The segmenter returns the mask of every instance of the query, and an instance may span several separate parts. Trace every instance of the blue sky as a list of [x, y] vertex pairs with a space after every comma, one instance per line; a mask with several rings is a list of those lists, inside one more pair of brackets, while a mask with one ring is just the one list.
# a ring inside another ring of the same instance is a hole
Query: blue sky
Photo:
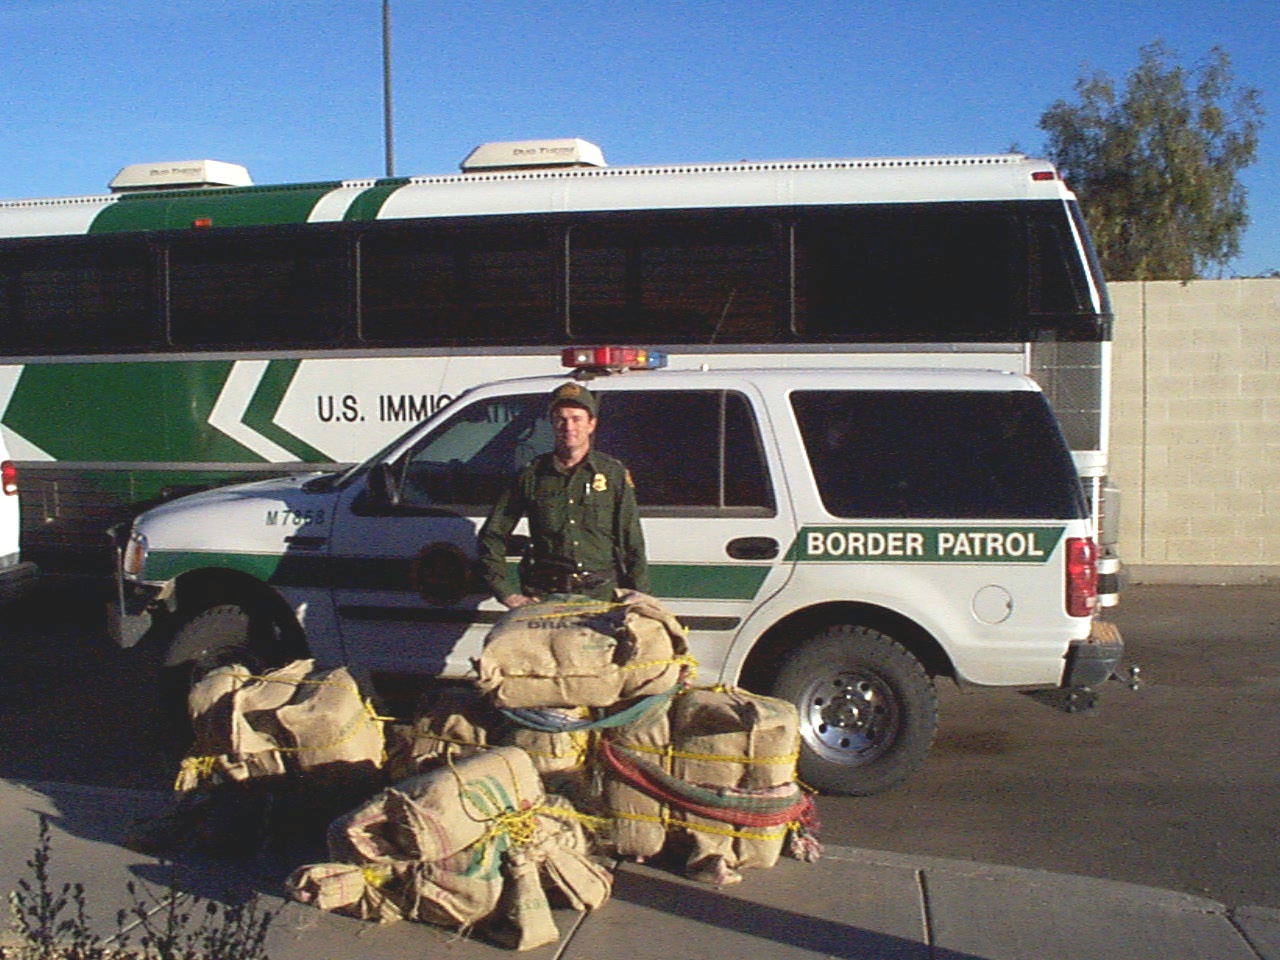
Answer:
[[[1280, 5], [1273, 0], [1014, 2], [874, 2], [832, 0], [647, 2], [392, 0], [395, 173], [450, 173], [473, 146], [484, 141], [579, 136], [600, 144], [610, 164], [814, 157], [1001, 152], [1013, 145], [1035, 155], [1045, 143], [1036, 121], [1054, 99], [1072, 97], [1076, 77], [1100, 69], [1119, 81], [1133, 68], [1141, 45], [1160, 38], [1189, 66], [1218, 44], [1229, 52], [1238, 83], [1258, 88], [1270, 113], [1255, 164], [1244, 174], [1252, 223], [1229, 274], [1255, 274], [1280, 267]], [[0, 0], [0, 71], [6, 96], [0, 119], [0, 198], [97, 194], [125, 163], [210, 158], [242, 163], [258, 183], [379, 176], [384, 173], [380, 0]]]

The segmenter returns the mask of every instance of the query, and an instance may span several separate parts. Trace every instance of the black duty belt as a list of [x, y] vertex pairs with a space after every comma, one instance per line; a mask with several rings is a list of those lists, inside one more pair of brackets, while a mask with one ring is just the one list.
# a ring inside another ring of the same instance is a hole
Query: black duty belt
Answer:
[[574, 593], [595, 592], [607, 587], [612, 588], [615, 584], [615, 577], [588, 571], [574, 571], [544, 567], [535, 565], [524, 573], [524, 584], [526, 588], [539, 593]]

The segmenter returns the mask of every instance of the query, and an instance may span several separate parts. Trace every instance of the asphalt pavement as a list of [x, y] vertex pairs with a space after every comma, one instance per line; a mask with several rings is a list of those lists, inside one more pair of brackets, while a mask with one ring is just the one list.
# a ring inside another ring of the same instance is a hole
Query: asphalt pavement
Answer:
[[[727, 887], [704, 886], [657, 867], [627, 863], [616, 866], [613, 898], [592, 914], [557, 911], [560, 942], [525, 954], [537, 960], [598, 960], [615, 957], [637, 960], [783, 960], [806, 958], [951, 960], [1280, 960], [1280, 910], [1216, 902], [1167, 890], [1045, 871], [832, 846], [813, 865], [785, 859], [772, 869], [749, 871], [742, 883]], [[235, 905], [257, 895], [259, 907], [273, 915], [265, 946], [271, 960], [404, 960], [446, 956], [458, 960], [482, 960], [513, 953], [478, 934], [465, 938], [443, 928], [408, 922], [381, 925], [349, 919], [281, 898], [280, 881], [289, 865], [259, 858], [246, 863], [193, 857], [168, 865], [123, 846], [132, 824], [166, 811], [172, 797], [156, 791], [0, 779], [0, 891], [30, 880], [42, 816], [50, 827], [50, 884], [84, 883], [90, 928], [104, 937], [117, 933], [116, 910], [129, 907], [141, 889]], [[0, 943], [15, 943], [9, 931]]]

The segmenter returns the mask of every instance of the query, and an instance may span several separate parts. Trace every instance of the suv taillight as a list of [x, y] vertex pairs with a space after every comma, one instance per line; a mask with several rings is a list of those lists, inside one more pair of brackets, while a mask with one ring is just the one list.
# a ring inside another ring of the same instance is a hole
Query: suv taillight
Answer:
[[1093, 538], [1068, 538], [1066, 545], [1066, 610], [1069, 616], [1082, 617], [1094, 615], [1097, 602], [1097, 548]]
[[0, 466], [0, 486], [2, 486], [3, 494], [9, 496], [18, 495], [17, 471], [13, 462], [6, 460]]

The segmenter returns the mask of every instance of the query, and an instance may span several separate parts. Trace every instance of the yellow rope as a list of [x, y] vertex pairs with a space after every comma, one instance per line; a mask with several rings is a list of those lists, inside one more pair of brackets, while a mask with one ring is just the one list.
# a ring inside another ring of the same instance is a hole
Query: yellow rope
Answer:
[[617, 819], [659, 824], [666, 829], [677, 828], [736, 839], [763, 841], [775, 841], [785, 839], [788, 832], [800, 824], [785, 824], [775, 832], [762, 833], [735, 830], [727, 827], [716, 827], [705, 824], [675, 819], [666, 814], [658, 816], [611, 810], [611, 816]]
[[361, 865], [360, 870], [363, 879], [369, 888], [378, 889], [387, 883], [394, 875], [390, 864], [382, 863]]
[[218, 756], [187, 756], [182, 761], [174, 785], [174, 790], [181, 790], [185, 780], [189, 777], [193, 777], [197, 785], [213, 777]]
[[588, 613], [603, 613], [627, 606], [611, 601], [588, 600], [578, 601], [564, 601], [556, 606], [569, 606], [573, 609], [550, 612], [527, 611], [510, 617], [511, 622], [521, 622], [537, 620], [566, 619]]
[[490, 827], [478, 842], [482, 846], [493, 842], [500, 837], [505, 837], [512, 843], [518, 846], [530, 844], [534, 838], [536, 829], [536, 816], [543, 808], [531, 807], [525, 810], [507, 811], [492, 818]]
[[680, 655], [675, 657], [648, 661], [627, 663], [620, 666], [621, 670], [632, 670], [675, 665], [687, 666], [696, 672], [697, 662], [691, 655]]
[[577, 822], [593, 832], [605, 832], [611, 829], [613, 825], [613, 819], [606, 817], [601, 817], [582, 813], [571, 807], [544, 806], [537, 811], [540, 815], [568, 822]]

